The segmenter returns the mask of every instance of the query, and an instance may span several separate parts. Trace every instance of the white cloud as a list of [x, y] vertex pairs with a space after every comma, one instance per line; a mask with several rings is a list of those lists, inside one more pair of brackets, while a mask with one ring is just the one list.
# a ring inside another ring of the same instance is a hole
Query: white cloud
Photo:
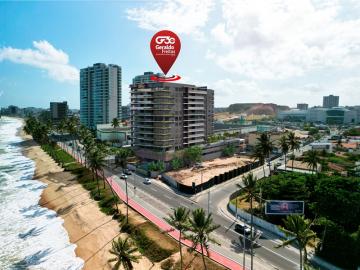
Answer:
[[178, 33], [201, 35], [200, 29], [205, 26], [209, 18], [209, 13], [213, 6], [213, 0], [199, 0], [195, 1], [191, 0], [166, 0], [161, 2], [156, 2], [141, 8], [131, 8], [126, 11], [128, 19], [132, 20], [137, 22], [140, 28], [155, 31], [166, 29], [173, 30]]
[[43, 40], [44, 41], [34, 41], [33, 43], [34, 49], [19, 49], [10, 47], [6, 47], [0, 48], [0, 62], [4, 60], [8, 60], [15, 63], [24, 64], [39, 68], [48, 72], [48, 75], [55, 80], [62, 81], [75, 82], [79, 80], [79, 72], [77, 68], [69, 64], [69, 57], [66, 53], [59, 49], [57, 49], [51, 44], [47, 41]]
[[300, 1], [296, 0], [255, 0], [251, 1], [241, 0], [224, 0], [222, 6], [222, 20], [210, 31], [215, 43], [207, 54], [207, 58], [214, 60], [223, 70], [236, 74], [240, 74], [251, 78], [262, 79], [280, 79], [303, 75], [310, 71], [326, 68], [352, 68], [360, 65], [360, 21], [359, 16], [355, 19], [343, 20], [339, 15], [343, 8], [340, 1], [316, 1], [304, 0]]

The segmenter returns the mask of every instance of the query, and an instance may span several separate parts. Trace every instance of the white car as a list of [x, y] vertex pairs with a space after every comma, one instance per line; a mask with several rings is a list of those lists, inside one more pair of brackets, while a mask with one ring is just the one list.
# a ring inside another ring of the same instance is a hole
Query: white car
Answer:
[[152, 181], [151, 178], [145, 178], [143, 183], [146, 184], [151, 184]]
[[121, 180], [122, 179], [127, 179], [127, 175], [123, 173], [120, 175]]

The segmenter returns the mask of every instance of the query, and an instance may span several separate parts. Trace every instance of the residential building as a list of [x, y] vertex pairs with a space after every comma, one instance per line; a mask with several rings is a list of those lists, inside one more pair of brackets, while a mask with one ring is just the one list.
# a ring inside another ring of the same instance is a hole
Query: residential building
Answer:
[[332, 152], [333, 147], [331, 142], [315, 142], [310, 144], [312, 150], [320, 151], [324, 150], [329, 153], [333, 153]]
[[95, 63], [93, 66], [81, 69], [80, 74], [80, 122], [84, 125], [91, 129], [95, 129], [97, 124], [106, 124], [111, 123], [112, 119], [116, 118], [121, 119], [121, 82], [122, 75], [120, 66], [112, 64], [107, 65], [102, 63]]
[[144, 72], [144, 74], [142, 75], [138, 75], [133, 78], [133, 80], [132, 84], [141, 84], [154, 82], [151, 80], [151, 76], [164, 77], [165, 75], [161, 73], [155, 73], [150, 71], [148, 72]]
[[297, 105], [297, 109], [300, 110], [307, 110], [308, 108], [308, 104], [306, 103], [298, 103]]
[[339, 107], [339, 96], [330, 95], [328, 96], [324, 96], [323, 99], [323, 106], [324, 108], [328, 108]]
[[168, 161], [172, 159], [174, 151], [185, 148], [190, 146], [203, 144], [207, 141], [207, 137], [213, 133], [214, 95], [214, 91], [205, 87], [198, 87], [194, 85], [165, 82], [152, 82], [148, 83], [136, 83], [131, 85], [131, 112], [132, 142], [135, 152], [140, 158], [151, 160], [159, 160]]
[[55, 122], [59, 122], [67, 117], [68, 113], [68, 106], [66, 101], [62, 102], [50, 102], [50, 116], [52, 121]]
[[121, 119], [122, 121], [126, 121], [130, 120], [130, 116], [131, 112], [130, 105], [126, 105], [128, 106], [122, 106], [121, 109], [122, 112], [121, 113], [122, 118]]
[[98, 124], [96, 130], [96, 138], [99, 140], [104, 141], [111, 142], [120, 146], [130, 144], [130, 138], [131, 132], [130, 127], [120, 126], [115, 128], [110, 125], [112, 124]]

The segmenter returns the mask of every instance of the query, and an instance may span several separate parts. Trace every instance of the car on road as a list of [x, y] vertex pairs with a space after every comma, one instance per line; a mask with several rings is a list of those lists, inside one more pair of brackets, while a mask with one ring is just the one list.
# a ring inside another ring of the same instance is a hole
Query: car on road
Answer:
[[239, 233], [240, 234], [244, 234], [244, 230], [245, 231], [245, 235], [249, 235], [251, 232], [250, 228], [246, 226], [239, 224], [235, 224], [235, 231]]
[[146, 184], [151, 184], [152, 180], [151, 178], [145, 178], [143, 183]]
[[131, 171], [127, 169], [126, 169], [123, 171], [125, 175], [131, 175]]
[[127, 175], [123, 173], [120, 175], [121, 180], [122, 179], [127, 179]]

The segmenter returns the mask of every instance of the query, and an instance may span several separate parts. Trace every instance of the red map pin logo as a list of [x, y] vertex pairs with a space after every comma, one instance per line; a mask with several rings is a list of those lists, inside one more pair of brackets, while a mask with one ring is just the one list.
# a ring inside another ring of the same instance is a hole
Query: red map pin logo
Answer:
[[180, 51], [181, 47], [181, 43], [179, 38], [174, 32], [167, 30], [163, 30], [156, 33], [152, 38], [150, 44], [151, 51], [157, 63], [162, 71], [166, 75], [174, 63]]

